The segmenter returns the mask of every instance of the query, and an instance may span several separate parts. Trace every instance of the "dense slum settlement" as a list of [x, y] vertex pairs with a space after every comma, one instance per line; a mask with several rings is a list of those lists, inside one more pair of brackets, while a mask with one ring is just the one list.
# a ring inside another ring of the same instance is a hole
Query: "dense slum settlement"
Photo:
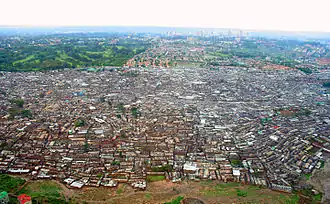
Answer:
[[193, 68], [179, 69], [118, 69], [112, 68], [96, 72], [88, 70], [69, 70], [22, 73], [1, 73], [0, 116], [0, 171], [12, 174], [27, 174], [33, 179], [57, 179], [69, 187], [80, 188], [87, 186], [100, 186], [115, 187], [120, 183], [128, 183], [134, 188], [144, 190], [153, 176], [161, 176], [169, 182], [179, 182], [185, 179], [195, 180], [210, 179], [260, 185], [273, 189], [289, 192], [299, 187], [299, 178], [304, 174], [310, 173], [322, 166], [330, 152], [329, 123], [329, 94], [315, 74], [308, 75], [296, 70], [264, 70], [249, 68], [230, 68], [208, 69]]

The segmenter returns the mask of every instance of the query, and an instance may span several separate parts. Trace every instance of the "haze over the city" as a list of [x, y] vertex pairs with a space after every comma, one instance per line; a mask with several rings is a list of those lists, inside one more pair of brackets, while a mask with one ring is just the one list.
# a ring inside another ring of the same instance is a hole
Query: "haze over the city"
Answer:
[[36, 0], [13, 0], [1, 2], [0, 25], [3, 26], [106, 26], [110, 25], [131, 26], [157, 26], [180, 27], [201, 27], [255, 29], [270, 30], [305, 31], [321, 31], [330, 32], [330, 26], [327, 22], [329, 1], [323, 0], [308, 1], [306, 0], [271, 0], [267, 1], [257, 0], [238, 0], [234, 1], [224, 0], [219, 1], [213, 0], [196, 1], [186, 0], [175, 1], [175, 0], [158, 1], [146, 0], [130, 0], [116, 1], [96, 0], [92, 1], [88, 0], [52, 0], [48, 1]]

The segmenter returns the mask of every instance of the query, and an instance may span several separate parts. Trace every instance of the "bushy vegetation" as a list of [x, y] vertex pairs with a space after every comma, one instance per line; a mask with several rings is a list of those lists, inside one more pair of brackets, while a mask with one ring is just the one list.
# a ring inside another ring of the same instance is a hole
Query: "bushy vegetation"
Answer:
[[234, 167], [239, 167], [243, 166], [242, 162], [239, 160], [231, 160], [231, 165]]
[[237, 196], [244, 197], [248, 196], [247, 195], [247, 192], [245, 191], [243, 191], [239, 189], [237, 189]]
[[21, 37], [20, 41], [13, 41], [10, 39], [6, 39], [7, 43], [12, 45], [9, 47], [0, 51], [0, 71], [32, 71], [49, 70], [65, 68], [74, 68], [94, 66], [121, 66], [126, 63], [127, 60], [144, 51], [149, 45], [149, 43], [144, 41], [133, 39], [123, 38], [123, 36], [104, 34], [100, 35], [88, 34], [59, 34], [55, 35], [48, 35], [35, 37], [29, 36]]
[[311, 69], [307, 68], [298, 68], [298, 69], [306, 74], [312, 74], [313, 72]]
[[139, 108], [133, 107], [131, 110], [133, 117], [137, 118], [140, 114], [140, 111], [137, 109]]
[[83, 148], [84, 148], [84, 152], [88, 152], [89, 150], [89, 145], [87, 141], [85, 141]]
[[31, 110], [25, 109], [23, 110], [22, 110], [20, 114], [21, 114], [22, 117], [31, 118], [32, 118], [32, 114]]
[[79, 118], [77, 120], [76, 119], [74, 123], [75, 127], [81, 127], [85, 125], [85, 121], [83, 119]]
[[119, 103], [117, 106], [117, 108], [120, 112], [125, 113], [125, 108], [123, 103]]
[[16, 191], [19, 186], [24, 184], [25, 182], [25, 180], [17, 177], [13, 177], [6, 174], [0, 174], [0, 192], [4, 191], [8, 192], [12, 192]]
[[120, 161], [114, 161], [110, 164], [115, 165], [120, 165]]
[[20, 108], [23, 108], [24, 102], [24, 100], [19, 98], [17, 99], [11, 99], [10, 102], [11, 104], [16, 106]]
[[314, 201], [312, 202], [321, 201], [322, 199], [322, 195], [323, 194], [319, 193], [315, 195], [313, 192], [311, 187], [309, 188], [308, 188], [301, 190], [301, 192], [303, 195], [308, 197], [312, 199]]
[[312, 175], [311, 173], [307, 174], [304, 174], [304, 175], [307, 181], [308, 180], [309, 180]]

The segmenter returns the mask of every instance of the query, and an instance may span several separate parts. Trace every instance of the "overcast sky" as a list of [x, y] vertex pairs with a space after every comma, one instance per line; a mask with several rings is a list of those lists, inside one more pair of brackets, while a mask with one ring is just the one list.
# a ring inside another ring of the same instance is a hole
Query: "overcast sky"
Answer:
[[288, 30], [293, 31], [299, 30], [308, 31], [330, 31], [330, 0], [313, 0], [309, 1], [305, 0], [1, 0], [0, 25], [54, 26], [91, 25], [118, 25], [141, 26], [169, 26], [227, 28], [260, 29]]

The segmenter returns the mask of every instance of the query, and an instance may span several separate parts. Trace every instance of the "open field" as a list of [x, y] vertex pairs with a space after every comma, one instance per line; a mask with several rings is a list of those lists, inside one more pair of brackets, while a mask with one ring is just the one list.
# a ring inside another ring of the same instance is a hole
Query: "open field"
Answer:
[[196, 198], [206, 203], [220, 203], [224, 204], [239, 203], [243, 204], [251, 203], [294, 204], [299, 203], [299, 196], [295, 194], [290, 194], [278, 192], [256, 186], [248, 185], [244, 185], [237, 183], [225, 183], [217, 181], [208, 180], [202, 181], [186, 181], [179, 183], [175, 183], [164, 181], [156, 181], [148, 183], [147, 191], [136, 191], [127, 184], [120, 184], [117, 188], [98, 187], [100, 188], [89, 187], [85, 187], [81, 189], [70, 189], [57, 181], [51, 180], [42, 180], [36, 181], [30, 180], [15, 194], [19, 195], [24, 193], [31, 196], [34, 201], [50, 203], [123, 203], [139, 203], [150, 204], [171, 202], [174, 203], [182, 198]]
[[22, 194], [26, 194], [30, 196], [34, 200], [42, 203], [46, 202], [53, 203], [65, 203], [66, 198], [64, 196], [65, 187], [58, 183], [54, 181], [48, 180], [44, 181], [40, 180], [42, 181], [36, 181], [30, 182], [25, 186], [18, 192], [15, 194], [19, 195]]
[[[164, 181], [155, 182], [149, 183], [146, 191], [135, 191], [127, 185], [121, 185], [117, 188], [122, 190], [118, 194], [118, 190], [109, 188], [85, 188], [81, 191], [75, 190], [75, 201], [84, 200], [88, 203], [151, 203], [163, 203], [172, 201], [181, 196], [185, 198], [197, 198], [201, 200], [205, 203], [264, 203], [287, 204], [285, 203], [298, 203], [299, 197], [296, 195], [286, 194], [248, 185], [243, 186], [237, 183], [220, 183], [215, 181], [189, 182], [183, 182], [180, 184], [176, 184]], [[244, 193], [244, 197], [239, 195], [239, 192]]]

